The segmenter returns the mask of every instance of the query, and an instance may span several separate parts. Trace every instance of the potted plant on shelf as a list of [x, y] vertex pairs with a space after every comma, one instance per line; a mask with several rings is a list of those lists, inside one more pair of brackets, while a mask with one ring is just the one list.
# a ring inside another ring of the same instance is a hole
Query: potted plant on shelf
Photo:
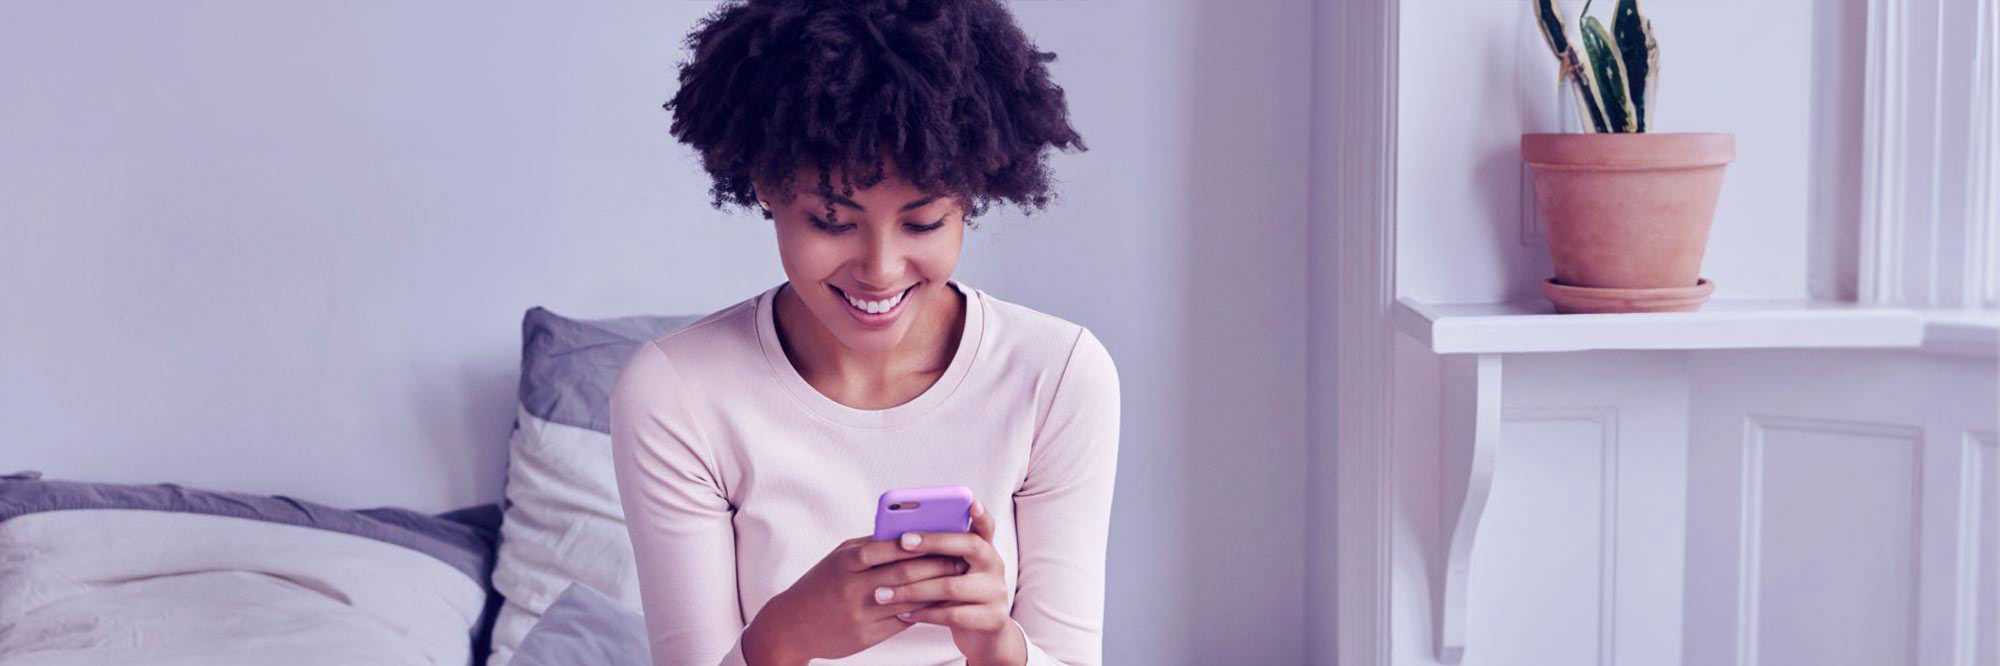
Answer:
[[1556, 0], [1535, 0], [1532, 6], [1543, 36], [1559, 61], [1561, 83], [1573, 91], [1584, 133], [1523, 133], [1521, 143], [1522, 159], [1531, 169], [1556, 275], [1543, 283], [1542, 290], [1560, 313], [1696, 311], [1713, 291], [1714, 285], [1700, 275], [1700, 266], [1723, 179], [1724, 167], [1735, 157], [1733, 133], [1652, 133], [1660, 58], [1649, 20], [1639, 10], [1637, 0], [1618, 0], [1610, 31], [1589, 12], [1588, 0], [1578, 21], [1580, 39], [1572, 37]]

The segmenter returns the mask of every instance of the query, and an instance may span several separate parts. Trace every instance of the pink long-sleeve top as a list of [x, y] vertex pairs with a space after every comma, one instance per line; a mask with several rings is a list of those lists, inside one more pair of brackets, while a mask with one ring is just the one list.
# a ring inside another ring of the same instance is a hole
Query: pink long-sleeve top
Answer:
[[[641, 346], [619, 375], [612, 398], [611, 424], [616, 476], [637, 562], [641, 599], [656, 666], [743, 665], [741, 632], [769, 599], [784, 590], [842, 541], [872, 533], [876, 500], [885, 489], [955, 483], [969, 487], [996, 518], [995, 546], [1004, 563], [1012, 617], [1028, 640], [1029, 665], [1091, 666], [1100, 663], [1107, 540], [1120, 424], [1120, 392], [1116, 369], [1106, 349], [1087, 329], [951, 280], [968, 305], [960, 344], [943, 375], [916, 399], [884, 410], [861, 410], [833, 401], [803, 380], [780, 346], [772, 314], [778, 286]], [[964, 663], [945, 626], [919, 624], [850, 657], [813, 663], [910, 666]]]

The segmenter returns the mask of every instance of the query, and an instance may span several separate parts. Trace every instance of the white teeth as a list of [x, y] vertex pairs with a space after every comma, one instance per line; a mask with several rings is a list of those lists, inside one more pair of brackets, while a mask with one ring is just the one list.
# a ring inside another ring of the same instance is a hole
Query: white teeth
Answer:
[[878, 301], [865, 301], [848, 296], [847, 300], [853, 307], [872, 314], [878, 314], [888, 311], [897, 305], [907, 293], [906, 290], [886, 300]]

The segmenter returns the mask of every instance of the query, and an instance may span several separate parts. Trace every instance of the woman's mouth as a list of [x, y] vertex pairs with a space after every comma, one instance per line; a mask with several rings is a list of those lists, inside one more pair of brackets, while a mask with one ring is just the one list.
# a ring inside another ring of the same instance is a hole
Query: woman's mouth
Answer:
[[885, 326], [893, 322], [905, 308], [905, 303], [910, 300], [910, 295], [921, 282], [912, 285], [888, 299], [876, 300], [864, 300], [851, 297], [837, 287], [829, 285], [848, 306], [847, 311], [860, 323], [866, 326], [875, 327]]

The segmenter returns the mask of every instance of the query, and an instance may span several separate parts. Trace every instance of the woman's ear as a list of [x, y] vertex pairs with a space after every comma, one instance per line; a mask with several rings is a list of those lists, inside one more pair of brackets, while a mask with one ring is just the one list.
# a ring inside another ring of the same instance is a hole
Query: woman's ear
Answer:
[[757, 201], [760, 207], [762, 216], [767, 219], [774, 219], [769, 198], [762, 187], [753, 184], [753, 194]]

